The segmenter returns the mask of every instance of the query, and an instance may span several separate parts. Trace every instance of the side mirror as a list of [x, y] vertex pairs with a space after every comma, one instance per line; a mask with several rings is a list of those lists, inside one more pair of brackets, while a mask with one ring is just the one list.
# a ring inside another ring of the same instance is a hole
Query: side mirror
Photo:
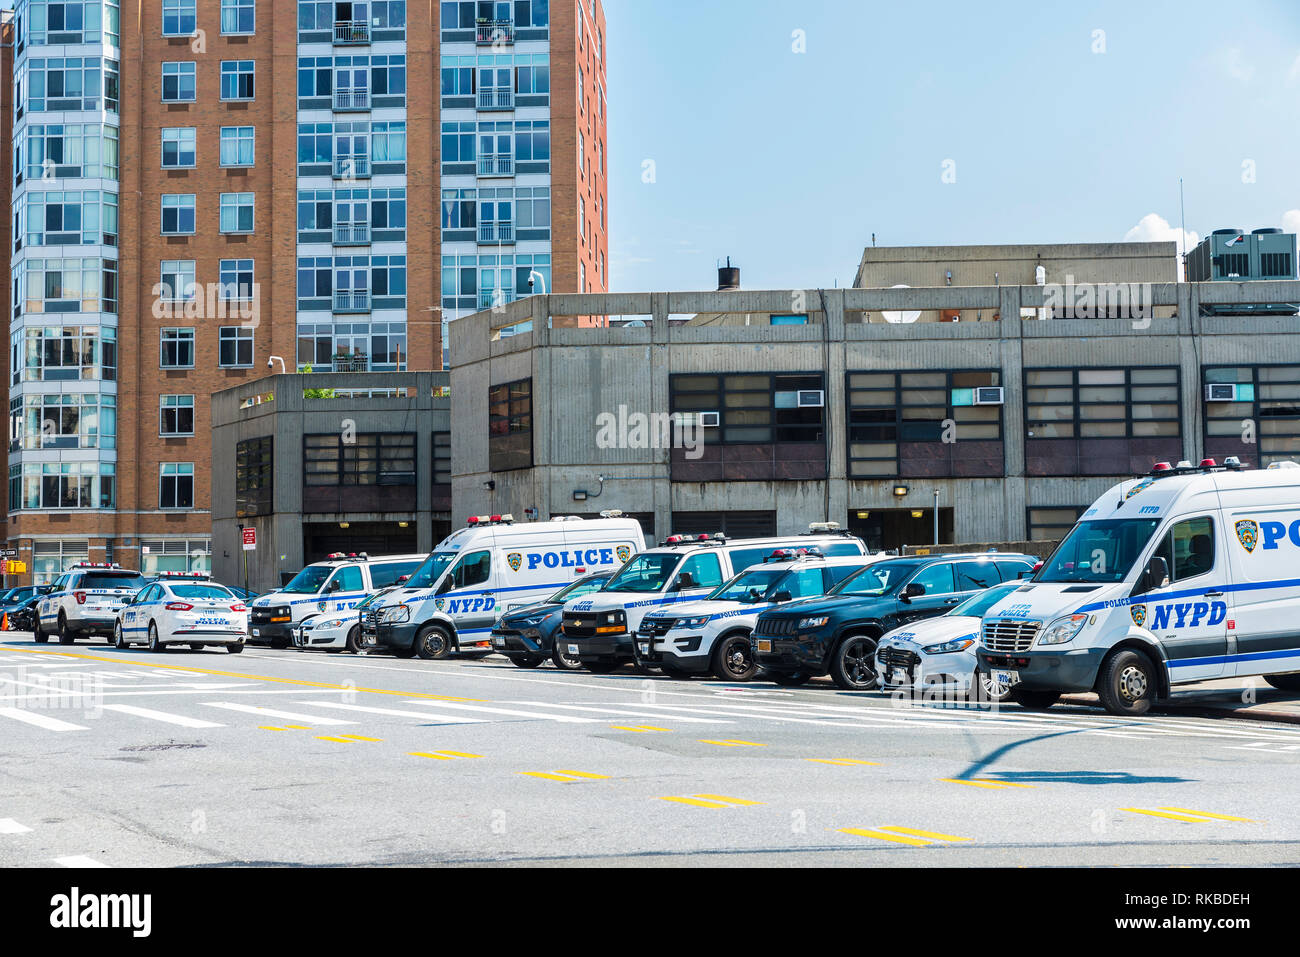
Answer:
[[1164, 585], [1169, 575], [1167, 561], [1162, 557], [1153, 555], [1138, 582], [1137, 594], [1149, 592]]
[[904, 602], [909, 602], [913, 598], [925, 595], [925, 586], [916, 582], [912, 582], [905, 586], [902, 593], [901, 598]]
[[693, 576], [687, 572], [683, 572], [677, 576], [673, 590], [683, 590], [695, 587]]
[[785, 603], [793, 600], [793, 595], [788, 591], [781, 591], [774, 594], [772, 600], [777, 603]]
[[451, 590], [454, 586], [454, 579], [450, 576], [446, 576], [436, 590], [436, 594], [439, 595], [443, 594]]
[[341, 580], [336, 578], [331, 581], [328, 587], [328, 592], [333, 592], [340, 591], [342, 588]]

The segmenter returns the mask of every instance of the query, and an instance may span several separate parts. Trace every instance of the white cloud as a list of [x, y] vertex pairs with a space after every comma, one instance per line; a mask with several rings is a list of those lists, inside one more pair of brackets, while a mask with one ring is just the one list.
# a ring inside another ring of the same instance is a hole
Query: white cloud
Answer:
[[1285, 232], [1300, 234], [1300, 209], [1293, 209], [1282, 213], [1281, 224]]
[[[1182, 231], [1156, 213], [1150, 213], [1142, 217], [1140, 221], [1125, 234], [1124, 242], [1174, 242], [1179, 244], [1179, 253], [1187, 253], [1198, 244], [1200, 237], [1195, 231]], [[1180, 259], [1179, 266], [1179, 275], [1182, 279], [1182, 264]]]

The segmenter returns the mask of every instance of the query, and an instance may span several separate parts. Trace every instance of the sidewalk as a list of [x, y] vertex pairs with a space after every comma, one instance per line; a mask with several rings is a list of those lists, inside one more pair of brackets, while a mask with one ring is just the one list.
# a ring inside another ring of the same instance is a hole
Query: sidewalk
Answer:
[[[1244, 677], [1220, 679], [1183, 686], [1173, 693], [1172, 699], [1153, 710], [1159, 713], [1192, 714], [1217, 717], [1300, 724], [1300, 694], [1276, 690], [1261, 678]], [[1081, 706], [1100, 707], [1097, 696], [1090, 693], [1063, 695], [1062, 702]]]

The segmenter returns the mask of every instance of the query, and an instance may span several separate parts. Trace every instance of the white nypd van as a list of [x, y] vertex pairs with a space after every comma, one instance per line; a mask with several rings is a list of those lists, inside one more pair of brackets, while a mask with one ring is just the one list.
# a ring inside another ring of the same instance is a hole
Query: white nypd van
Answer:
[[403, 586], [369, 603], [361, 619], [363, 643], [401, 657], [444, 658], [455, 651], [482, 654], [491, 653], [490, 636], [500, 603], [506, 600], [540, 600], [593, 571], [617, 569], [645, 547], [641, 524], [611, 509], [598, 519], [560, 518], [546, 522], [516, 524], [510, 515], [476, 517], [437, 546]]
[[1280, 461], [1263, 470], [1246, 470], [1232, 457], [1221, 466], [1208, 458], [1198, 465], [1158, 463], [1147, 477], [1116, 485], [1091, 506], [1033, 578], [984, 613], [978, 654], [980, 670], [1001, 681], [1015, 682], [1010, 696], [1029, 708], [1049, 707], [1065, 692], [1097, 691], [1106, 710], [1116, 715], [1142, 715], [1180, 683], [1257, 674], [1279, 689], [1300, 689], [1300, 465]]
[[569, 601], [564, 608], [560, 637], [570, 655], [578, 657], [586, 669], [597, 674], [610, 673], [638, 655], [633, 638], [647, 614], [663, 606], [702, 600], [734, 575], [761, 562], [778, 549], [816, 548], [827, 557], [865, 556], [868, 550], [859, 538], [840, 532], [837, 522], [811, 524], [809, 533], [789, 537], [729, 540], [724, 535], [670, 536], [660, 547], [638, 554], [598, 593]]
[[635, 637], [635, 659], [640, 663], [659, 666], [671, 678], [710, 673], [722, 680], [747, 681], [759, 670], [751, 650], [750, 635], [759, 614], [779, 603], [822, 595], [853, 572], [889, 556], [885, 554], [826, 558], [817, 547], [776, 550], [761, 563], [742, 571], [700, 601], [672, 605], [646, 614]]

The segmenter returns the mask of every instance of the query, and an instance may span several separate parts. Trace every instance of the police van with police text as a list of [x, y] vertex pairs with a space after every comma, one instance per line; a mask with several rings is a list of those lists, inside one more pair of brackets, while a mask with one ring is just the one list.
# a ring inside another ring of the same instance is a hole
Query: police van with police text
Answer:
[[112, 638], [118, 612], [147, 582], [139, 572], [121, 568], [118, 564], [82, 562], [74, 565], [56, 579], [50, 591], [37, 604], [34, 626], [34, 638], [37, 643], [47, 642], [50, 633], [57, 634], [61, 644], [70, 644], [78, 638], [97, 635]]
[[455, 651], [479, 655], [491, 653], [490, 634], [500, 606], [509, 601], [540, 601], [586, 574], [617, 569], [644, 548], [644, 536], [639, 522], [610, 509], [598, 519], [558, 518], [551, 521], [516, 524], [510, 514], [476, 517], [437, 546], [404, 586], [369, 603], [361, 619], [363, 642], [401, 657], [444, 658]]
[[1065, 692], [1097, 691], [1106, 710], [1117, 715], [1142, 715], [1177, 685], [1220, 678], [1258, 675], [1280, 690], [1300, 691], [1300, 465], [1279, 461], [1262, 470], [1247, 470], [1233, 457], [1220, 466], [1208, 458], [1198, 465], [1158, 463], [1148, 476], [1112, 487], [1087, 510], [1035, 576], [984, 613], [978, 655], [980, 670], [1013, 686], [1011, 698], [1030, 708], [1049, 707]]

